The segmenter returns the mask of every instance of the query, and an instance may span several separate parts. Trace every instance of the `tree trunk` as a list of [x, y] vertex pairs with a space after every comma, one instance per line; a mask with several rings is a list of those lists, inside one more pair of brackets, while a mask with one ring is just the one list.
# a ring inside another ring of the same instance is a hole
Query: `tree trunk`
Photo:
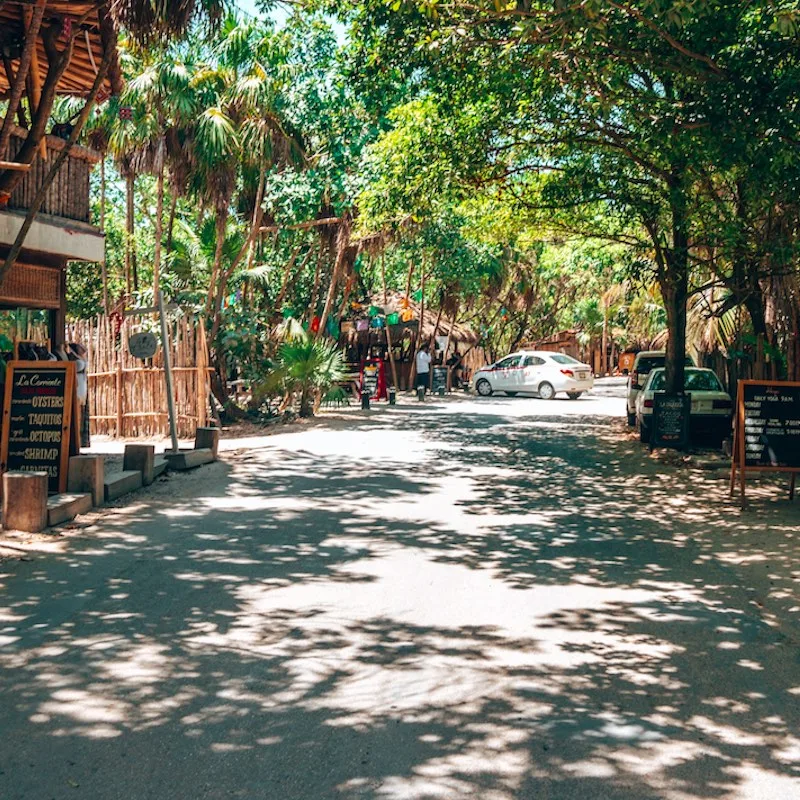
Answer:
[[607, 303], [603, 303], [603, 321], [601, 343], [602, 352], [601, 365], [601, 371], [602, 375], [607, 375], [609, 371], [608, 368], [608, 324], [609, 308]]
[[210, 318], [214, 310], [215, 300], [218, 293], [218, 284], [221, 273], [221, 267], [225, 238], [225, 234], [228, 214], [227, 207], [224, 209], [220, 207], [217, 210], [215, 225], [215, 253], [212, 268], [212, 273], [206, 300], [205, 311], [206, 318]]
[[155, 238], [154, 245], [153, 274], [153, 297], [157, 299], [160, 286], [160, 273], [163, 232], [163, 212], [164, 190], [164, 167], [162, 163], [159, 169], [157, 176], [157, 199], [156, 212], [154, 224], [154, 234]]
[[135, 180], [133, 172], [129, 171], [126, 177], [126, 230], [125, 277], [128, 296], [134, 291], [138, 291], [138, 276], [135, 237]]
[[321, 282], [322, 268], [325, 261], [325, 249], [321, 242], [320, 242], [315, 269], [312, 290], [308, 310], [309, 319], [314, 317], [319, 299], [319, 291]]
[[176, 215], [178, 196], [177, 191], [175, 191], [173, 186], [170, 202], [170, 207], [167, 230], [167, 236], [165, 253], [167, 260], [172, 252], [174, 241], [174, 226]]
[[[423, 261], [421, 272], [421, 292], [420, 315], [418, 323], [418, 329], [412, 353], [412, 359], [410, 373], [410, 386], [414, 387], [416, 376], [416, 356], [422, 340], [422, 332], [424, 320], [425, 306], [425, 265]], [[410, 278], [411, 272], [408, 273]]]
[[[100, 202], [100, 225], [101, 231], [105, 232], [105, 216], [106, 194], [105, 155], [104, 153], [100, 161], [100, 189], [101, 193]], [[105, 259], [101, 263], [102, 289], [103, 293], [103, 310], [107, 316], [109, 312], [108, 280], [107, 267]]]

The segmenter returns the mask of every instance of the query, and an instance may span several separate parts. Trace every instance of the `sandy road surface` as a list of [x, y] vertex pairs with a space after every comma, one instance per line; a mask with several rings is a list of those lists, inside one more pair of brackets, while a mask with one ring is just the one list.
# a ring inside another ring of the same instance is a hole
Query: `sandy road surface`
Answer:
[[641, 800], [792, 800], [800, 797], [800, 593], [798, 589], [800, 512], [766, 486], [744, 516], [725, 499], [725, 479], [658, 466], [630, 439], [612, 395], [570, 401], [490, 398], [409, 403], [366, 416], [354, 411], [333, 422], [269, 437], [229, 442], [225, 460], [194, 475], [164, 482], [100, 518], [60, 551], [0, 567], [0, 799], [93, 798], [309, 798]]

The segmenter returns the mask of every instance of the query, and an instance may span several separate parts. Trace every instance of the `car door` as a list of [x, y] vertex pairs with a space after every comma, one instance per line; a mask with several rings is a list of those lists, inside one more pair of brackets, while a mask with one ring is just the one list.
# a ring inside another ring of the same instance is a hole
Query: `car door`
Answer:
[[524, 358], [522, 372], [522, 384], [519, 390], [527, 392], [536, 392], [541, 381], [541, 369], [545, 362], [541, 357], [529, 355]]
[[503, 359], [496, 364], [492, 372], [492, 383], [494, 391], [518, 391], [519, 376], [522, 356], [510, 356]]

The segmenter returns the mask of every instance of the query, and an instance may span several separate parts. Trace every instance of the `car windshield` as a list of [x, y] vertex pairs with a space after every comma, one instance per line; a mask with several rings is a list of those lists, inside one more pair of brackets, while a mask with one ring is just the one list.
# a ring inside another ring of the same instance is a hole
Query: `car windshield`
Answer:
[[560, 364], [580, 364], [583, 363], [567, 355], [563, 354], [554, 354], [550, 356], [550, 359]]
[[[654, 355], [652, 356], [643, 356], [638, 359], [635, 369], [639, 373], [649, 373], [652, 369], [665, 367], [666, 355]], [[690, 367], [695, 365], [694, 364], [691, 358], [687, 356], [685, 360], [685, 365]]]
[[[706, 391], [715, 392], [723, 390], [717, 377], [714, 373], [710, 371], [691, 369], [686, 369], [684, 379], [684, 391]], [[662, 391], [666, 382], [666, 373], [662, 369], [652, 375], [649, 387], [649, 391]]]

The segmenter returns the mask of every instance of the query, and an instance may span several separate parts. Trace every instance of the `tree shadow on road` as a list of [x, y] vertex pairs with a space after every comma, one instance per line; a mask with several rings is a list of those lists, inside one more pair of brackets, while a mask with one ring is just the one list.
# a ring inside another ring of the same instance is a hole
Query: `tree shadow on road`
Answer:
[[797, 553], [798, 512], [777, 501], [761, 503], [756, 519], [740, 514], [726, 499], [724, 481], [658, 467], [624, 437], [622, 426], [606, 417], [511, 416], [486, 410], [468, 417], [433, 405], [348, 423], [289, 449], [284, 442], [216, 464], [203, 480], [111, 517], [62, 555], [15, 565], [0, 603], [5, 735], [0, 750], [0, 796], [14, 798], [70, 797], [305, 798], [607, 798], [611, 800], [800, 797], [800, 731], [796, 584], [790, 566]]

